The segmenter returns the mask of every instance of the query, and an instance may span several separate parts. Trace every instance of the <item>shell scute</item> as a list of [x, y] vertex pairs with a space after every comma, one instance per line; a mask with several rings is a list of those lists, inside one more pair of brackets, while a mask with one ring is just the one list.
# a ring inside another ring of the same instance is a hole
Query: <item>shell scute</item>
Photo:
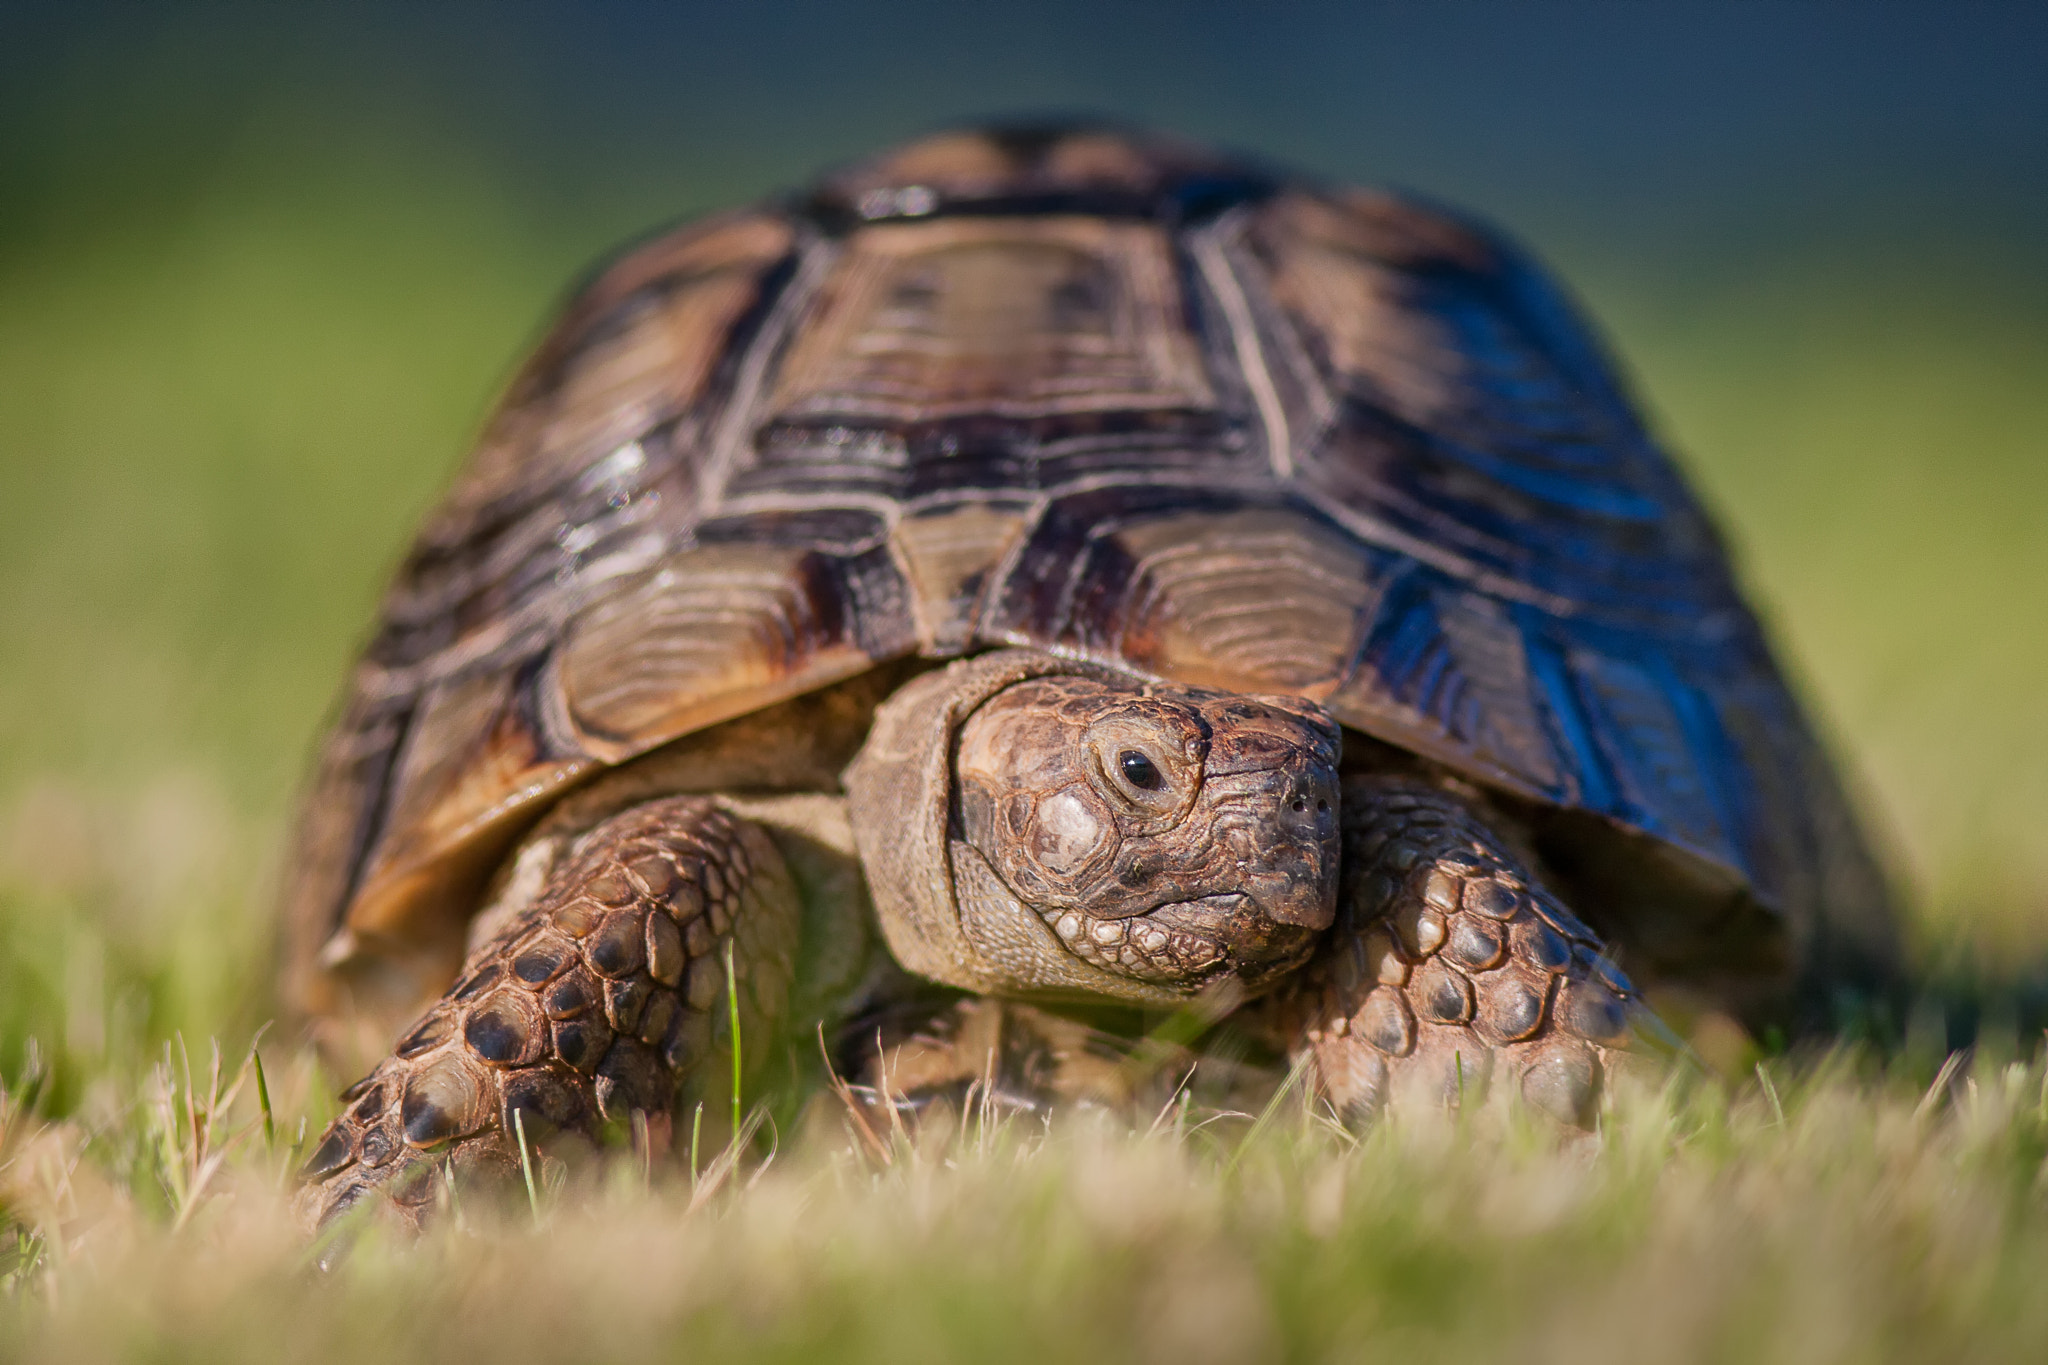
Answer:
[[1348, 726], [1505, 792], [1633, 832], [1810, 927], [1821, 919], [1881, 957], [1891, 946], [1885, 891], [1828, 765], [1739, 596], [1712, 528], [1558, 290], [1510, 246], [1476, 225], [1394, 196], [1304, 188], [1198, 148], [1106, 130], [1009, 130], [947, 133], [828, 177], [808, 198], [687, 228], [640, 247], [594, 278], [519, 377], [394, 584], [308, 801], [289, 901], [289, 993], [315, 1013], [334, 1006], [329, 972], [412, 943], [454, 941], [489, 868], [547, 802], [601, 767], [901, 657], [1037, 644], [1203, 685], [1316, 697]]

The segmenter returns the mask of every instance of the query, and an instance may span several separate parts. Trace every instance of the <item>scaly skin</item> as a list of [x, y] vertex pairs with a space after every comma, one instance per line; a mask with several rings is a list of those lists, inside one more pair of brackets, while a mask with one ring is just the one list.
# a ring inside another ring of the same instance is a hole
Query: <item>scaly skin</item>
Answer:
[[1318, 957], [1281, 994], [1274, 1007], [1297, 1055], [1308, 1052], [1320, 1092], [1346, 1118], [1366, 1118], [1400, 1095], [1454, 1102], [1483, 1092], [1491, 1079], [1512, 1079], [1524, 1101], [1570, 1125], [1591, 1125], [1603, 1084], [1642, 1009], [1628, 980], [1607, 958], [1596, 935], [1544, 888], [1469, 803], [1450, 792], [1404, 779], [1358, 778], [1344, 783], [1344, 876], [1336, 926]]
[[306, 1167], [308, 1213], [323, 1224], [380, 1190], [415, 1225], [433, 1202], [439, 1168], [509, 1167], [515, 1110], [531, 1147], [543, 1151], [561, 1135], [586, 1139], [607, 1123], [630, 1125], [637, 1111], [657, 1133], [665, 1130], [681, 1085], [704, 1073], [720, 1073], [727, 1004], [725, 950], [732, 943], [743, 1032], [759, 1038], [781, 1014], [789, 991], [799, 902], [789, 872], [766, 834], [703, 797], [673, 797], [637, 805], [597, 825], [569, 850], [534, 903], [470, 956], [458, 984], [402, 1038], [393, 1054], [343, 1095], [352, 1104], [328, 1129]]
[[[1319, 1091], [1346, 1117], [1365, 1117], [1401, 1093], [1454, 1102], [1508, 1070], [1526, 1101], [1568, 1123], [1588, 1124], [1637, 1004], [1591, 932], [1541, 887], [1470, 801], [1411, 779], [1355, 777], [1338, 789], [1336, 729], [1310, 703], [1182, 688], [1093, 669], [1064, 676], [1001, 658], [927, 677], [889, 724], [953, 695], [956, 733], [866, 757], [850, 780], [863, 850], [944, 849], [933, 856], [867, 861], [883, 914], [953, 915], [978, 927], [948, 939], [930, 975], [996, 983], [1004, 993], [1051, 981], [1069, 998], [1217, 1007], [1272, 991], [1259, 1015], [1312, 1062]], [[380, 1190], [415, 1224], [431, 1204], [440, 1167], [512, 1165], [515, 1118], [535, 1148], [645, 1115], [649, 1131], [665, 1133], [680, 1087], [719, 1067], [726, 944], [733, 944], [744, 1028], [758, 1038], [789, 999], [800, 909], [796, 884], [767, 832], [706, 796], [648, 799], [600, 822], [559, 855], [540, 894], [473, 954], [456, 985], [357, 1087], [308, 1164], [310, 1212], [324, 1222]], [[1027, 1007], [990, 1004], [890, 1051], [883, 1085], [937, 1091], [985, 1077], [985, 1095], [1102, 1102], [1129, 1084], [1114, 1064], [1089, 1062], [1087, 1031]], [[888, 875], [915, 877], [924, 900], [886, 896]], [[920, 845], [905, 820], [931, 822]]]
[[[1338, 872], [1335, 729], [1291, 699], [1246, 697], [1159, 685], [1141, 691], [1089, 677], [1053, 676], [1022, 681], [991, 696], [962, 725], [954, 772], [964, 842], [982, 855], [1006, 888], [1053, 930], [1068, 952], [1118, 978], [1189, 995], [1230, 976], [1250, 995], [1304, 963], [1332, 918]], [[1144, 786], [1123, 770], [1135, 762]]]

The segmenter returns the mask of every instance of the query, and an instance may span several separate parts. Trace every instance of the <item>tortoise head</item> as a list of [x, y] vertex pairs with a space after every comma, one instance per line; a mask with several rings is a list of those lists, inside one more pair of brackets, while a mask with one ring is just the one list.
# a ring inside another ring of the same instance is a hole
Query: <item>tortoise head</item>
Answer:
[[855, 829], [886, 936], [906, 966], [951, 984], [984, 991], [1096, 995], [1153, 1003], [1178, 1002], [1229, 978], [1254, 992], [1303, 962], [1333, 918], [1338, 864], [1338, 728], [1309, 702], [1184, 688], [1051, 656], [1017, 652], [984, 657], [917, 680], [881, 709], [868, 745], [847, 775]]

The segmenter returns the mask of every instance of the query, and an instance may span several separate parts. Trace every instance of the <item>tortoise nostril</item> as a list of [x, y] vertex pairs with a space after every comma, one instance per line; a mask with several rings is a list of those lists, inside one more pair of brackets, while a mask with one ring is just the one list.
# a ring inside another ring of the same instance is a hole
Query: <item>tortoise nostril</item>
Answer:
[[1319, 799], [1316, 804], [1317, 813], [1326, 813], [1329, 808], [1327, 800]]
[[1297, 813], [1302, 813], [1306, 811], [1307, 807], [1305, 800], [1297, 798], [1292, 804], [1292, 810]]

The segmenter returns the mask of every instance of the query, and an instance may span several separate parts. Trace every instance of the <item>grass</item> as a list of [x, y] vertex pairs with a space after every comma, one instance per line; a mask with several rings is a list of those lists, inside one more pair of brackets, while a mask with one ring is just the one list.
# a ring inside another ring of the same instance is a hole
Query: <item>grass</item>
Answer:
[[[1987, 1062], [1945, 1071], [1931, 1090], [1844, 1055], [1766, 1088], [1699, 1082], [1625, 1092], [1596, 1137], [1573, 1139], [1500, 1109], [1392, 1120], [1354, 1141], [1291, 1105], [1273, 1122], [1164, 1123], [1143, 1134], [1074, 1118], [1059, 1124], [936, 1125], [869, 1158], [825, 1117], [781, 1158], [703, 1196], [682, 1173], [619, 1168], [590, 1185], [544, 1187], [532, 1204], [468, 1193], [417, 1246], [371, 1231], [333, 1271], [319, 1273], [287, 1209], [288, 1145], [266, 1145], [253, 1105], [194, 1100], [181, 1068], [160, 1073], [163, 1090], [113, 1131], [139, 1151], [140, 1168], [104, 1169], [90, 1149], [110, 1136], [65, 1124], [7, 1133], [5, 1196], [22, 1229], [0, 1299], [9, 1360], [376, 1358], [402, 1339], [409, 1352], [511, 1362], [669, 1357], [762, 1360], [1461, 1360], [1481, 1358], [1692, 1361], [2038, 1359], [2048, 1320], [2037, 1277], [2047, 1251], [2048, 1092], [2040, 1066]], [[151, 1180], [172, 1205], [153, 1218], [135, 1207]], [[213, 1166], [207, 1142], [232, 1153]]]
[[268, 1017], [269, 899], [292, 789], [385, 572], [546, 302], [592, 247], [634, 223], [541, 235], [461, 159], [416, 146], [294, 173], [236, 163], [167, 214], [101, 212], [0, 254], [0, 1131], [0, 1360], [339, 1359], [434, 1353], [508, 1361], [669, 1356], [763, 1360], [1144, 1359], [2039, 1360], [2048, 1344], [2047, 1089], [2036, 1043], [2048, 924], [2048, 569], [2039, 529], [2048, 499], [2048, 288], [1999, 245], [1797, 242], [1636, 277], [1570, 243], [1550, 245], [1614, 330], [1656, 412], [1734, 533], [1746, 572], [1846, 755], [1911, 904], [1922, 1004], [1894, 1053], [1776, 1058], [1755, 1075], [1622, 1096], [1595, 1139], [1570, 1142], [1502, 1113], [1387, 1123], [1355, 1144], [1293, 1111], [1131, 1134], [1091, 1125], [964, 1127], [869, 1146], [829, 1119], [789, 1132], [772, 1164], [716, 1152], [573, 1186], [473, 1192], [416, 1248], [371, 1234], [335, 1273], [316, 1274], [288, 1210], [289, 1169], [336, 1087], [287, 1036], [249, 1044]]

